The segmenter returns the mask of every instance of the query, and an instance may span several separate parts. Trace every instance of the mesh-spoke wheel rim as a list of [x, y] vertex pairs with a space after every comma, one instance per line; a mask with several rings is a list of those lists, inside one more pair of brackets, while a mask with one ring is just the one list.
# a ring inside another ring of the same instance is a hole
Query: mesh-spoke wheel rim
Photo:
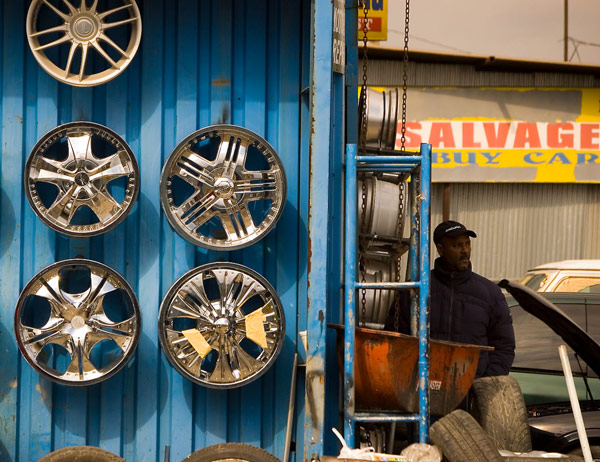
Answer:
[[141, 319], [137, 301], [132, 290], [124, 278], [107, 266], [94, 261], [82, 259], [72, 259], [58, 262], [45, 268], [30, 280], [21, 293], [16, 307], [14, 323], [18, 346], [21, 352], [30, 365], [43, 376], [53, 381], [68, 385], [88, 385], [102, 381], [118, 372], [127, 362], [135, 350], [140, 335]]
[[280, 218], [286, 199], [286, 178], [282, 163], [273, 148], [261, 137], [249, 130], [231, 125], [215, 125], [200, 130], [187, 137], [174, 149], [163, 168], [160, 185], [161, 204], [168, 219], [175, 230], [191, 243], [213, 250], [232, 250], [248, 246], [264, 237]]
[[139, 190], [139, 171], [136, 159], [128, 145], [116, 133], [101, 125], [90, 122], [74, 122], [59, 126], [42, 137], [32, 150], [25, 168], [25, 189], [28, 200], [38, 217], [53, 229], [74, 237], [88, 237], [108, 231], [118, 225], [126, 216], [133, 206]]
[[172, 285], [161, 304], [159, 318], [159, 338], [162, 349], [172, 366], [182, 375], [195, 383], [212, 388], [232, 388], [241, 386], [258, 378], [273, 364], [281, 349], [285, 335], [285, 318], [281, 303], [274, 289], [265, 278], [245, 266], [233, 263], [210, 263], [189, 271]]
[[28, 42], [35, 58], [42, 68], [54, 78], [69, 85], [85, 87], [106, 83], [124, 71], [133, 59], [140, 44], [142, 28], [140, 12], [135, 0], [125, 0], [113, 1], [108, 9], [98, 9], [98, 0], [33, 0], [28, 11], [26, 26]]

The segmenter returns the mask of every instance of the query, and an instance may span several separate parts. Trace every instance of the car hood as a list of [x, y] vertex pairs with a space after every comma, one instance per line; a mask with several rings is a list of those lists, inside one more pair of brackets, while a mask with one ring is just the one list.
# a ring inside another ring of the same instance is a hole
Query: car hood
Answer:
[[[576, 431], [576, 426], [573, 413], [571, 412], [561, 414], [554, 414], [545, 416], [533, 417], [528, 419], [530, 425], [538, 430], [550, 433], [556, 435], [562, 435], [572, 433]], [[588, 433], [593, 429], [597, 430], [600, 429], [600, 411], [588, 411], [583, 413], [585, 422], [586, 430]]]
[[586, 362], [589, 367], [600, 377], [600, 345], [570, 318], [560, 309], [551, 303], [538, 293], [518, 283], [511, 282], [507, 280], [501, 280], [498, 285], [508, 291], [519, 303], [523, 309], [542, 321], [564, 340], [567, 345], [582, 359]]

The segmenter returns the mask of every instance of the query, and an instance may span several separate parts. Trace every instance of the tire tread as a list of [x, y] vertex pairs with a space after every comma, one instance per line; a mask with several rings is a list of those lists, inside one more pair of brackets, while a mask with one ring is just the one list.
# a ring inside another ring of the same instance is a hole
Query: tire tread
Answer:
[[479, 378], [473, 381], [472, 388], [475, 400], [476, 411], [474, 413], [482, 427], [493, 441], [497, 449], [502, 449], [514, 452], [528, 452], [532, 450], [531, 435], [528, 420], [527, 410], [520, 386], [515, 378], [508, 376], [495, 376]]
[[224, 461], [230, 459], [235, 459], [250, 462], [281, 462], [276, 457], [263, 449], [258, 447], [242, 443], [221, 443], [198, 450], [186, 457], [182, 462], [213, 462]]
[[56, 450], [38, 460], [38, 462], [125, 462], [125, 460], [113, 453], [97, 447], [87, 446], [73, 446]]
[[473, 417], [465, 411], [459, 409], [452, 412], [439, 420], [432, 425], [430, 429], [431, 440], [441, 449], [445, 459], [451, 462], [501, 462], [502, 458], [489, 437]]

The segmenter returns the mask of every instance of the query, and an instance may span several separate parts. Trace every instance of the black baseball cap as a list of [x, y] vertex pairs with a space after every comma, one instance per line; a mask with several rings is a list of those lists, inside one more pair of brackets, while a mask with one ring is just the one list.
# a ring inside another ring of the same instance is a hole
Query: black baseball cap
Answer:
[[434, 243], [437, 244], [441, 242], [442, 238], [446, 237], [450, 237], [457, 236], [465, 234], [471, 237], [476, 238], [477, 236], [475, 232], [466, 228], [464, 225], [456, 221], [449, 220], [441, 223], [435, 228], [433, 236]]

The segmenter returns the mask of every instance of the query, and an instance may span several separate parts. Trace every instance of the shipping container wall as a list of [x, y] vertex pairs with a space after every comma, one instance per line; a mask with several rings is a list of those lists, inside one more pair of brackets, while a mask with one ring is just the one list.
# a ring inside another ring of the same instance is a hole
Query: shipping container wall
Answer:
[[[306, 309], [306, 289], [297, 282], [306, 279], [307, 201], [300, 198], [301, 183], [308, 170], [308, 127], [304, 126], [309, 71], [310, 57], [308, 52], [310, 1], [248, 1], [138, 0], [143, 28], [141, 45], [129, 67], [112, 81], [90, 88], [72, 87], [49, 76], [34, 59], [25, 34], [29, 1], [0, 0], [0, 142], [1, 146], [0, 211], [0, 461], [32, 462], [56, 449], [76, 445], [99, 446], [132, 461], [164, 461], [165, 446], [170, 446], [170, 461], [179, 461], [197, 449], [226, 441], [258, 445], [281, 459], [283, 453], [293, 356], [296, 351], [299, 312]], [[242, 387], [230, 390], [212, 389], [191, 383], [172, 368], [159, 347], [157, 320], [161, 300], [176, 279], [199, 264], [223, 261], [238, 262], [262, 274], [276, 289], [286, 316], [286, 336], [280, 356], [264, 376]], [[75, 257], [89, 258], [110, 266], [126, 279], [138, 298], [142, 320], [141, 337], [134, 357], [121, 372], [98, 384], [81, 387], [59, 385], [40, 376], [20, 355], [13, 328], [14, 312], [21, 290], [33, 276], [51, 263]], [[159, 190], [162, 166], [176, 145], [194, 131], [220, 122], [242, 126], [265, 138], [279, 154], [287, 175], [287, 199], [280, 221], [264, 239], [244, 249], [227, 252], [203, 249], [185, 241], [169, 224], [161, 208]], [[121, 136], [130, 146], [140, 167], [140, 190], [135, 205], [125, 220], [109, 232], [90, 238], [70, 238], [46, 226], [34, 213], [25, 196], [23, 181], [26, 160], [37, 141], [56, 126], [73, 121], [91, 121], [104, 125]], [[296, 410], [301, 414], [304, 398], [299, 391]], [[299, 427], [297, 446], [301, 450], [303, 429]]]

